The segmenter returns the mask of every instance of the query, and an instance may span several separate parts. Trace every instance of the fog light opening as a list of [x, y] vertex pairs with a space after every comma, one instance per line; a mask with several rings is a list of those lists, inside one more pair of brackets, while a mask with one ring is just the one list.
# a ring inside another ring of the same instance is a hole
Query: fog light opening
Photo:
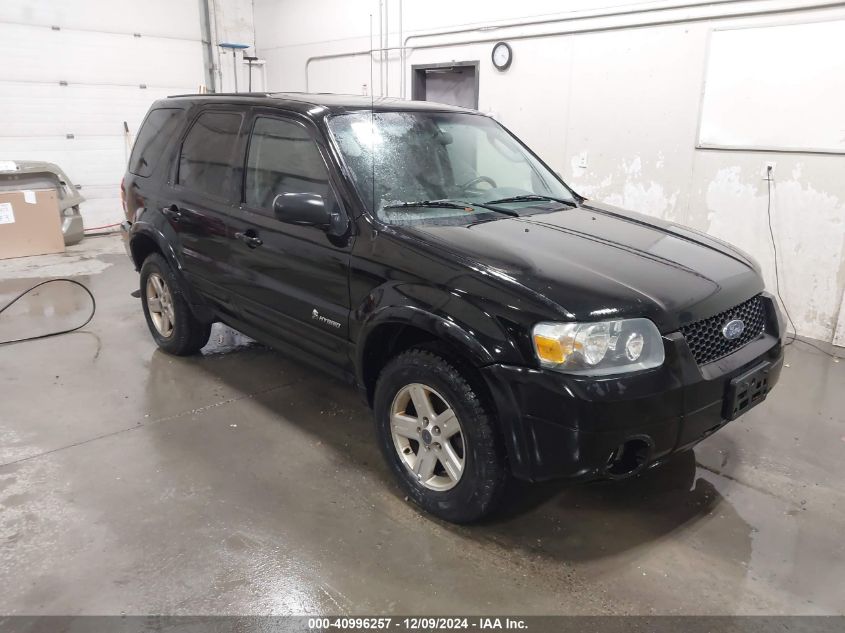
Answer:
[[644, 439], [630, 439], [625, 442], [615, 449], [609, 456], [607, 461], [606, 472], [608, 477], [616, 479], [630, 477], [638, 473], [644, 468], [647, 463], [651, 447], [650, 443]]

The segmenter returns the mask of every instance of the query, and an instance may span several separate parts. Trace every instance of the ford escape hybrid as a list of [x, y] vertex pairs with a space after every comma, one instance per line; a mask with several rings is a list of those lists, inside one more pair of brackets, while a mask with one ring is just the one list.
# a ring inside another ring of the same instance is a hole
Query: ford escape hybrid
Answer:
[[779, 378], [783, 358], [781, 317], [753, 259], [731, 246], [690, 229], [588, 200], [576, 194], [520, 140], [492, 119], [476, 112], [432, 103], [302, 94], [176, 96], [155, 102], [140, 129], [122, 185], [127, 250], [139, 272], [143, 312], [157, 345], [171, 354], [193, 354], [205, 345], [216, 320], [355, 384], [373, 408], [381, 450], [408, 496], [429, 512], [456, 523], [478, 519], [494, 508], [509, 475], [525, 480], [625, 478], [690, 447], [763, 400]]

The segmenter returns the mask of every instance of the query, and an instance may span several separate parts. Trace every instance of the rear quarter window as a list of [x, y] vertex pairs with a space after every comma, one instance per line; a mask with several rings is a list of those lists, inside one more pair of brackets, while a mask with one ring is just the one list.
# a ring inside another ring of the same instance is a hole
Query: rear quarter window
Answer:
[[133, 148], [129, 163], [129, 172], [142, 177], [147, 177], [151, 175], [158, 161], [168, 142], [172, 137], [180, 120], [182, 110], [177, 108], [159, 108], [149, 112], [140, 129]]

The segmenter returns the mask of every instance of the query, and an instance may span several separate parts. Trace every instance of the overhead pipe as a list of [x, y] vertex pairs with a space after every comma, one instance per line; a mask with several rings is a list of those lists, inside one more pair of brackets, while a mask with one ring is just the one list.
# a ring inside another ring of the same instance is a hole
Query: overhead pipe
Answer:
[[[399, 51], [400, 67], [400, 97], [404, 97], [405, 92], [404, 79], [404, 47]], [[399, 41], [402, 42], [403, 32], [403, 0], [398, 0], [399, 22], [399, 27], [398, 31]]]
[[[405, 38], [402, 46], [394, 47], [384, 47], [378, 51], [366, 50], [311, 56], [305, 61], [305, 73], [306, 93], [309, 88], [309, 67], [315, 61], [320, 61], [368, 55], [375, 52], [399, 51], [407, 57], [407, 50], [423, 50], [495, 42], [502, 40], [501, 36], [411, 46], [407, 45], [412, 39], [427, 38], [471, 32], [497, 30], [610, 17], [644, 14], [693, 8], [703, 8], [714, 5], [745, 4], [770, 0], [715, 0], [706, 4], [695, 2], [584, 15], [572, 16], [530, 21], [497, 26], [484, 26], [421, 34], [410, 35]], [[713, 15], [693, 17], [659, 19], [635, 24], [616, 25], [577, 29], [567, 29], [543, 33], [511, 35], [506, 38], [512, 40], [535, 39], [565, 35], [581, 34], [699, 22], [789, 13], [845, 6], [845, 2], [837, 1], [796, 7], [791, 6], [753, 11], [742, 11], [726, 15]], [[406, 96], [404, 77], [402, 83], [402, 97]], [[405, 63], [403, 62], [401, 71], [405, 72]]]
[[[503, 24], [475, 26], [436, 32], [410, 35], [406, 38], [400, 47], [383, 47], [377, 50], [357, 51], [342, 53], [311, 56], [306, 61], [306, 92], [308, 84], [308, 69], [312, 61], [317, 61], [366, 55], [372, 52], [378, 52], [381, 58], [383, 51], [398, 50], [403, 57], [402, 72], [402, 86], [401, 97], [405, 97], [405, 52], [409, 48], [408, 43], [413, 39], [426, 38], [467, 33], [534, 26], [581, 20], [644, 14], [655, 12], [676, 10], [690, 8], [699, 8], [706, 6], [767, 1], [772, 0], [714, 0], [708, 3], [696, 2], [691, 2], [653, 7], [645, 7], [602, 12], [598, 9], [592, 12], [586, 11], [574, 16], [557, 17]], [[547, 34], [534, 35], [509, 37], [509, 39], [525, 39]], [[419, 49], [440, 47], [440, 45], [411, 47]], [[626, 25], [622, 27], [612, 28], [632, 28], [639, 25]], [[549, 35], [567, 34], [568, 30], [563, 32], [548, 34]], [[443, 46], [449, 46], [455, 43], [450, 43]], [[461, 41], [455, 45], [463, 45]]]
[[379, 0], [379, 47], [378, 52], [379, 74], [379, 96], [384, 96], [384, 77], [383, 58], [385, 45], [383, 32], [384, 22], [383, 18], [384, 0]]
[[[382, 58], [381, 64], [384, 69], [384, 90], [381, 96], [389, 96], [389, 53]], [[385, 49], [389, 44], [389, 30], [390, 26], [389, 19], [389, 0], [384, 0], [385, 4], [384, 45]], [[385, 57], [387, 60], [387, 64], [385, 64]]]
[[[216, 0], [206, 0], [207, 5], [210, 9], [211, 13], [210, 31], [212, 35], [212, 42], [218, 42], [219, 26], [217, 16]], [[216, 87], [219, 92], [224, 91], [221, 49], [216, 45], [216, 56], [217, 60], [215, 66], [217, 78]]]
[[203, 35], [202, 39], [204, 46], [204, 56], [206, 63], [206, 80], [208, 83], [208, 90], [212, 93], [218, 92], [217, 74], [218, 70], [218, 64], [215, 60], [215, 53], [216, 31], [215, 24], [212, 23], [212, 8], [210, 5], [215, 0], [202, 0], [201, 26]]
[[[484, 32], [502, 29], [517, 28], [532, 26], [538, 26], [572, 21], [645, 14], [655, 12], [668, 11], [707, 6], [722, 5], [769, 0], [714, 0], [710, 2], [692, 2], [652, 7], [643, 7], [602, 12], [598, 10], [581, 12], [577, 15], [562, 16], [511, 23], [486, 25], [454, 29], [432, 33], [409, 35], [402, 44], [402, 51], [408, 49], [408, 42], [413, 39], [470, 33], [480, 31]], [[534, 36], [515, 36], [508, 39], [529, 39]], [[570, 34], [569, 30], [558, 33], [552, 33], [547, 35], [557, 35]], [[616, 28], [633, 28], [642, 25], [626, 25]], [[497, 41], [501, 38], [492, 38], [484, 41]], [[403, 77], [403, 87], [402, 98], [405, 94], [404, 90], [405, 82]], [[580, 30], [576, 32], [591, 32], [588, 30]], [[406, 72], [403, 65], [402, 73]], [[683, 22], [691, 20], [680, 20]], [[537, 36], [546, 36], [541, 34]]]

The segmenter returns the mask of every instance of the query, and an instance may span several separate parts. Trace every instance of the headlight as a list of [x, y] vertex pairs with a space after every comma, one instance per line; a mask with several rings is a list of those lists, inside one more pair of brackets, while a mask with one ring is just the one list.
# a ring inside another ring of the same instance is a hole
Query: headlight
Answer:
[[543, 322], [533, 327], [533, 341], [536, 354], [541, 366], [567, 373], [598, 376], [643, 370], [659, 366], [664, 362], [664, 347], [662, 337], [653, 322], [644, 318], [583, 323], [559, 323]]

